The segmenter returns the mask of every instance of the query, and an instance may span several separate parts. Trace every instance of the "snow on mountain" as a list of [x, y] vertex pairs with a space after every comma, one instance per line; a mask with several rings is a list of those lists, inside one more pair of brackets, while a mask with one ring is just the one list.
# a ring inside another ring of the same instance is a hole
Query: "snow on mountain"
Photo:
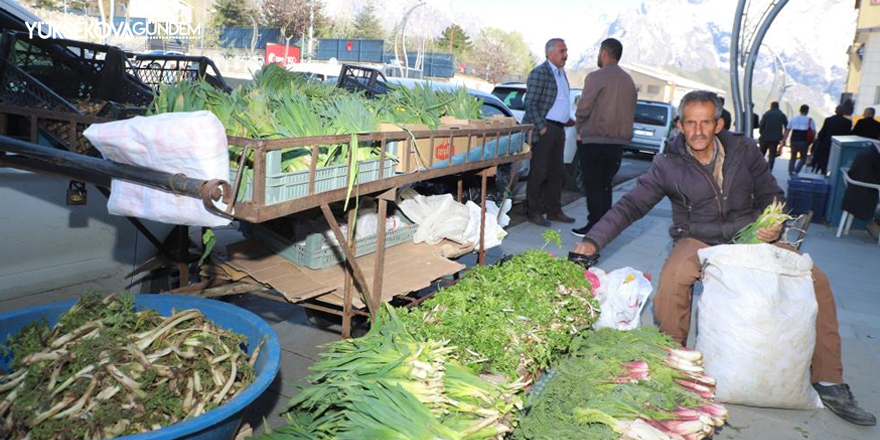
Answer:
[[[737, 2], [730, 0], [680, 0], [652, 1], [645, 0], [639, 7], [623, 11], [606, 23], [597, 24], [607, 30], [592, 47], [576, 58], [572, 56], [574, 68], [590, 68], [594, 67], [599, 41], [610, 36], [621, 40], [624, 45], [623, 62], [637, 63], [657, 67], [670, 67], [679, 72], [695, 72], [710, 69], [729, 71], [732, 23]], [[776, 19], [764, 40], [755, 74], [755, 87], [769, 90], [775, 85], [774, 100], [781, 85], [781, 74], [776, 74], [772, 53], [777, 54], [784, 64], [787, 74], [786, 85], [791, 86], [786, 92], [786, 98], [797, 103], [806, 102], [830, 112], [839, 98], [845, 83], [847, 57], [846, 51], [852, 42], [856, 15], [851, 3], [838, 0], [801, 0], [789, 2]], [[753, 1], [753, 17], [758, 17], [768, 3]], [[756, 103], [760, 110], [764, 99], [756, 93]], [[722, 88], [727, 88], [729, 80], [722, 84], [709, 84]]]

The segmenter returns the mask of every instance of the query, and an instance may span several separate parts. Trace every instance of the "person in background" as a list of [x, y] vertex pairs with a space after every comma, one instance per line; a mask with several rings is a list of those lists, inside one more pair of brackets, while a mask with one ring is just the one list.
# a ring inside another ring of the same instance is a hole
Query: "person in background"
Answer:
[[620, 167], [624, 146], [632, 140], [637, 96], [637, 91], [631, 76], [617, 65], [623, 53], [623, 46], [617, 39], [609, 38], [601, 43], [597, 62], [600, 69], [589, 74], [585, 79], [582, 96], [576, 109], [576, 124], [578, 136], [578, 148], [588, 208], [588, 223], [583, 227], [572, 229], [574, 235], [581, 237], [589, 231], [610, 208], [612, 204], [612, 180]]
[[784, 134], [789, 121], [785, 114], [779, 108], [779, 103], [775, 101], [771, 103], [770, 108], [763, 116], [760, 120], [758, 126], [760, 135], [759, 138], [759, 143], [762, 156], [766, 156], [769, 168], [772, 171], [777, 155], [777, 149], [781, 146]]
[[[633, 223], [642, 218], [666, 196], [672, 204], [672, 225], [669, 230], [674, 245], [662, 269], [656, 294], [653, 300], [655, 320], [659, 322], [660, 330], [684, 344], [689, 334], [693, 285], [700, 279], [701, 269], [697, 251], [708, 246], [730, 243], [737, 231], [758, 218], [764, 208], [776, 200], [784, 200], [784, 194], [764, 161], [751, 137], [723, 130], [720, 101], [715, 93], [704, 91], [692, 91], [683, 97], [679, 106], [681, 135], [669, 143], [664, 154], [656, 156], [649, 170], [638, 179], [635, 188], [621, 198], [572, 250], [576, 253], [590, 256], [596, 254]], [[814, 288], [818, 306], [816, 344], [812, 359], [811, 381], [826, 407], [848, 422], [868, 426], [876, 425], [875, 416], [859, 407], [848, 386], [843, 383], [843, 369], [835, 303], [828, 277], [815, 265], [812, 270]], [[781, 226], [758, 229], [757, 236], [766, 243], [777, 243], [782, 231]], [[795, 248], [778, 245], [790, 250]]]
[[[877, 239], [878, 224], [875, 220], [875, 213], [878, 203], [878, 190], [855, 185], [848, 185], [845, 191], [842, 208], [858, 219], [869, 221], [868, 231]], [[880, 147], [866, 149], [855, 158], [848, 172], [850, 178], [857, 181], [876, 185], [880, 184]]]
[[791, 148], [791, 157], [789, 163], [789, 175], [793, 176], [798, 174], [805, 165], [809, 147], [812, 141], [808, 139], [808, 131], [812, 130], [815, 135], [816, 127], [815, 123], [811, 118], [807, 116], [809, 112], [809, 106], [805, 104], [800, 107], [800, 114], [790, 120], [783, 138], [783, 144], [790, 134], [791, 138], [790, 144]]
[[813, 171], [823, 175], [827, 174], [827, 170], [832, 142], [832, 137], [851, 134], [852, 126], [851, 120], [845, 117], [845, 107], [839, 104], [835, 109], [835, 114], [825, 119], [821, 128], [814, 142], [811, 154], [812, 160], [811, 166]]
[[727, 109], [723, 107], [725, 104], [725, 98], [718, 96], [722, 106], [722, 113], [721, 117], [723, 122], [723, 129], [728, 130], [732, 129], [732, 118], [731, 114]]
[[858, 121], [852, 131], [852, 135], [864, 137], [871, 139], [880, 139], [880, 122], [874, 119], [875, 113], [875, 109], [871, 107], [867, 107], [864, 111], [863, 118]]
[[[564, 69], [567, 58], [567, 47], [563, 39], [553, 38], [546, 43], [545, 50], [547, 60], [533, 69], [528, 77], [523, 123], [535, 125], [532, 140], [532, 156], [527, 187], [527, 221], [545, 227], [550, 226], [549, 220], [572, 224], [576, 219], [567, 216], [562, 212], [561, 199], [564, 179], [564, 154], [565, 136], [564, 127], [574, 125], [574, 121], [570, 119], [570, 88]], [[545, 220], [543, 213], [548, 214]]]

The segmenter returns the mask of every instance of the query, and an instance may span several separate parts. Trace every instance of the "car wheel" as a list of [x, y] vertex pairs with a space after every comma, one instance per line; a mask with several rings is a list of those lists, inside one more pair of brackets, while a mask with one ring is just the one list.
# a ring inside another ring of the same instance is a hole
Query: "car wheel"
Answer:
[[575, 155], [572, 165], [572, 171], [571, 175], [575, 187], [579, 193], [586, 196], [586, 189], [584, 185], [584, 180], [583, 176], [584, 172], [582, 169], [581, 161], [579, 156], [581, 153], [579, 150]]

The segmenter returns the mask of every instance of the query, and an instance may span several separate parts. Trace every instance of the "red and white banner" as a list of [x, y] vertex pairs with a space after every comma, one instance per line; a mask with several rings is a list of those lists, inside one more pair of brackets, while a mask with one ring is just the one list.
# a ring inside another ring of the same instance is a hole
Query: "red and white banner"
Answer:
[[[276, 63], [282, 66], [286, 66], [290, 64], [299, 63], [301, 59], [301, 51], [299, 47], [291, 45], [292, 46], [286, 46], [281, 44], [267, 43], [265, 50], [265, 64]], [[285, 60], [285, 50], [287, 55]]]

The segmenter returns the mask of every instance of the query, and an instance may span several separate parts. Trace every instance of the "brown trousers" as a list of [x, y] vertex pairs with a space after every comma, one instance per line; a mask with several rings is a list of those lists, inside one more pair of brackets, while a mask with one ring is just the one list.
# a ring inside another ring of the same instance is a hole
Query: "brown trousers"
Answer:
[[[654, 315], [662, 331], [685, 344], [690, 326], [693, 284], [700, 279], [701, 268], [696, 251], [709, 246], [697, 239], [685, 238], [675, 242], [672, 250], [665, 262], [660, 277], [658, 289], [654, 301]], [[843, 383], [843, 370], [841, 358], [841, 342], [838, 332], [838, 323], [835, 303], [827, 275], [814, 265], [812, 272], [818, 309], [816, 325], [817, 332], [816, 343], [812, 359], [811, 381], [815, 383], [819, 381], [834, 383]], [[796, 250], [788, 245], [778, 245], [790, 250]]]

